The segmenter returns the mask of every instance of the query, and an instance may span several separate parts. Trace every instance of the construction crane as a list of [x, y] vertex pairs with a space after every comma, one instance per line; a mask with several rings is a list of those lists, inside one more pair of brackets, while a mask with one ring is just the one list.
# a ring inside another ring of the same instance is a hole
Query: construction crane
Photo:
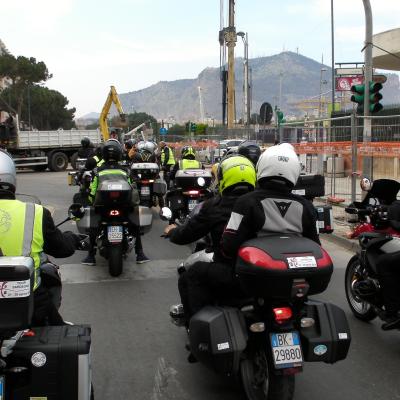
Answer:
[[205, 114], [203, 101], [202, 94], [202, 90], [201, 86], [198, 86], [199, 101], [200, 113], [200, 118], [202, 123], [206, 122], [205, 121]]
[[124, 112], [120, 101], [118, 95], [114, 86], [111, 86], [111, 88], [104, 105], [100, 115], [99, 122], [100, 130], [102, 134], [104, 141], [108, 140], [110, 135], [109, 134], [109, 130], [107, 122], [107, 119], [112, 103], [114, 103], [120, 116], [121, 122], [125, 122], [125, 117], [126, 117]]

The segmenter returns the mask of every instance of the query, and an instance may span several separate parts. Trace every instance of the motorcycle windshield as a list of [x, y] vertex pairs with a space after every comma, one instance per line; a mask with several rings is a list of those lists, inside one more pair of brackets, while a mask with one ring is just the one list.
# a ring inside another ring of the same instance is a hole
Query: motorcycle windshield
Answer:
[[385, 205], [389, 205], [396, 200], [398, 193], [400, 189], [400, 183], [395, 180], [389, 179], [379, 179], [374, 181], [371, 189], [368, 193], [366, 197], [363, 202], [367, 204], [370, 198], [377, 198], [381, 204]]

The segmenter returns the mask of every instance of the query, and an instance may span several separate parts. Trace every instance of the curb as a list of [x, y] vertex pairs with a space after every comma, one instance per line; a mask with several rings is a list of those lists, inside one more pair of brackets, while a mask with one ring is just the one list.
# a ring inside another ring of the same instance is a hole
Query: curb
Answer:
[[320, 237], [325, 240], [340, 246], [344, 248], [349, 251], [354, 252], [358, 251], [360, 247], [357, 241], [343, 237], [334, 233], [330, 233], [332, 234], [324, 234]]

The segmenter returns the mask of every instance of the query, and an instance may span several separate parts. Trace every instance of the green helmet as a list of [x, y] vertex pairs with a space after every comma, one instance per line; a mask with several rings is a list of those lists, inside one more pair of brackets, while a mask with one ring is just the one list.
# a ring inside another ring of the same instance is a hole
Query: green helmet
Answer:
[[195, 151], [192, 146], [184, 146], [181, 151], [182, 158], [196, 159], [195, 158]]
[[243, 156], [232, 156], [222, 160], [219, 166], [218, 171], [219, 190], [221, 194], [227, 189], [232, 187], [238, 184], [245, 184], [253, 188], [255, 187], [256, 183], [256, 173], [255, 168], [253, 164], [250, 160]]

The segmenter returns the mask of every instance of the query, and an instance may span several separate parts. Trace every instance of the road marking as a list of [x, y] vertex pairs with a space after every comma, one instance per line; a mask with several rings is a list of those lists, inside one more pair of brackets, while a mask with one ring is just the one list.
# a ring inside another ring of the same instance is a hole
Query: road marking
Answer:
[[141, 264], [137, 264], [128, 259], [124, 263], [123, 272], [120, 277], [113, 278], [109, 275], [107, 261], [99, 258], [96, 266], [90, 266], [78, 264], [64, 264], [60, 266], [62, 281], [66, 284], [79, 284], [86, 283], [109, 282], [116, 282], [136, 280], [159, 279], [175, 278], [176, 274], [176, 268], [182, 260], [175, 259], [169, 260], [153, 260], [147, 263]]
[[184, 391], [180, 383], [177, 378], [178, 372], [173, 367], [169, 366], [164, 358], [160, 357], [157, 364], [157, 368], [154, 379], [154, 385], [151, 400], [168, 400], [177, 399], [184, 400], [189, 399], [189, 395]]

